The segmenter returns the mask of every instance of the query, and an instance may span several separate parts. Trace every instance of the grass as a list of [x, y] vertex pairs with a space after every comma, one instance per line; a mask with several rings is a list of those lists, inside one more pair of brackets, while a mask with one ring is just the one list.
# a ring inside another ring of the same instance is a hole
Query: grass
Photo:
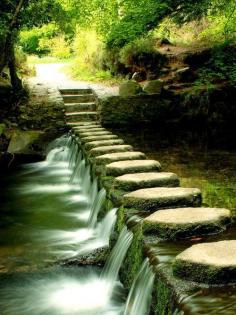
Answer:
[[47, 56], [43, 57], [39, 57], [34, 55], [29, 55], [27, 58], [27, 63], [31, 65], [42, 64], [62, 63], [67, 63], [71, 62], [72, 59], [71, 58], [61, 59], [55, 57]]

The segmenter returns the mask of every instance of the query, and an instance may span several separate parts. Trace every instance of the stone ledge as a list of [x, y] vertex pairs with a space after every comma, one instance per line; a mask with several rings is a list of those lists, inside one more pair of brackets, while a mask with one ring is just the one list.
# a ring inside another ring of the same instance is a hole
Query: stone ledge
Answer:
[[140, 189], [144, 188], [161, 187], [174, 187], [179, 186], [179, 180], [176, 174], [168, 172], [147, 172], [149, 173], [142, 172], [144, 173], [127, 174], [117, 177], [116, 178], [114, 182], [114, 188], [115, 188], [127, 191], [131, 191]]
[[107, 165], [106, 166], [106, 174], [112, 176], [119, 176], [128, 173], [147, 172], [156, 171], [160, 170], [161, 166], [159, 162], [155, 160], [126, 160], [124, 161], [120, 161], [111, 163]]
[[124, 195], [123, 200], [124, 206], [128, 208], [136, 208], [141, 210], [150, 211], [154, 211], [161, 208], [186, 207], [192, 206], [196, 207], [201, 205], [201, 193], [199, 189], [195, 188], [182, 188], [176, 187], [178, 188], [154, 188], [140, 189], [130, 193]]
[[173, 263], [173, 272], [175, 276], [180, 277], [185, 279], [202, 283], [215, 284], [219, 284], [232, 283], [236, 282], [236, 240], [227, 240], [223, 241], [208, 243], [203, 243], [191, 246], [191, 247], [184, 251], [176, 257]]
[[159, 210], [155, 212], [149, 216], [144, 219], [143, 224], [144, 231], [154, 233], [160, 238], [169, 239], [188, 238], [194, 236], [199, 236], [209, 234], [214, 234], [219, 233], [225, 231], [227, 226], [231, 223], [231, 215], [230, 211], [226, 209], [210, 208], [178, 208], [174, 209]]
[[99, 131], [99, 130], [97, 131], [91, 131], [82, 133], [76, 132], [75, 133], [80, 136], [78, 137], [81, 138], [81, 139], [89, 136], [97, 136], [106, 135], [110, 135], [113, 133], [105, 130], [103, 131], [104, 130]]

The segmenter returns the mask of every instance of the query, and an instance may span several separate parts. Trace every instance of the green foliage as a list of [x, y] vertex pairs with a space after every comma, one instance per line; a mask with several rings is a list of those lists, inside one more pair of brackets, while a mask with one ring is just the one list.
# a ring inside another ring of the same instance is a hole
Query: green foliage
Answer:
[[29, 30], [24, 30], [20, 33], [19, 40], [19, 45], [22, 47], [23, 51], [29, 54], [36, 54], [40, 55], [45, 54], [50, 52], [50, 49], [51, 45], [46, 45], [46, 41], [48, 43], [50, 39], [51, 39], [56, 36], [59, 32], [59, 30], [55, 23], [51, 23], [47, 24], [42, 25], [44, 26], [39, 27], [35, 27]]

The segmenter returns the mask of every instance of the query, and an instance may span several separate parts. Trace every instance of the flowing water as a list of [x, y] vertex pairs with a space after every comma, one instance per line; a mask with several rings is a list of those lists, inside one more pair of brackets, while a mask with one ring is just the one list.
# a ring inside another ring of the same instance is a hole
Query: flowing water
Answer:
[[98, 191], [97, 179], [91, 180], [89, 168], [78, 151], [78, 147], [72, 136], [65, 136], [55, 140], [51, 145], [46, 161], [25, 165], [1, 178], [1, 197], [0, 201], [1, 217], [0, 248], [0, 315], [64, 315], [68, 314], [93, 315], [121, 315], [124, 308], [124, 291], [118, 280], [118, 273], [123, 260], [132, 240], [132, 233], [124, 228], [102, 272], [96, 268], [81, 267], [73, 268], [57, 266], [58, 261], [87, 254], [96, 249], [107, 246], [116, 221], [116, 209], [111, 209], [99, 223], [97, 219], [98, 214], [104, 204], [106, 196], [105, 190]]

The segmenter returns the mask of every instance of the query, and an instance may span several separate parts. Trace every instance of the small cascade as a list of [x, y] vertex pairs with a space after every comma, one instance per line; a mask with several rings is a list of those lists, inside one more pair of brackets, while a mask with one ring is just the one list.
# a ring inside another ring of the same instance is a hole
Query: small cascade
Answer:
[[89, 199], [91, 200], [91, 204], [93, 204], [96, 197], [98, 193], [98, 185], [97, 178], [93, 178], [95, 179], [93, 180], [89, 190]]
[[111, 283], [115, 283], [116, 279], [117, 281], [119, 271], [122, 263], [128, 250], [133, 238], [133, 233], [127, 229], [126, 225], [122, 230], [116, 243], [108, 259], [107, 260], [101, 275], [102, 278], [106, 279]]
[[106, 191], [105, 189], [101, 189], [96, 196], [93, 203], [90, 211], [90, 215], [88, 219], [88, 226], [91, 228], [95, 227], [95, 225], [97, 221], [97, 217], [99, 212], [104, 204], [106, 197]]
[[148, 259], [145, 259], [138, 274], [134, 280], [129, 293], [126, 304], [124, 314], [122, 315], [145, 315], [149, 314], [150, 307], [151, 301], [151, 295], [155, 276], [150, 266], [149, 261]]

